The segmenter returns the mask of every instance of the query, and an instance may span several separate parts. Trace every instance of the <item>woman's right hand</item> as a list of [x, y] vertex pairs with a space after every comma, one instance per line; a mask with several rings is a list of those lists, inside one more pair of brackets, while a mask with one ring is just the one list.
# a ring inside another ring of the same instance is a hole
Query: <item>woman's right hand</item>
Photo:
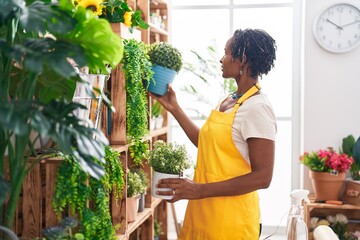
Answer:
[[177, 101], [176, 94], [171, 85], [170, 83], [168, 86], [168, 90], [166, 94], [162, 96], [157, 95], [149, 92], [149, 95], [161, 103], [161, 104], [165, 109], [171, 113], [175, 110], [174, 109], [178, 107], [178, 103]]

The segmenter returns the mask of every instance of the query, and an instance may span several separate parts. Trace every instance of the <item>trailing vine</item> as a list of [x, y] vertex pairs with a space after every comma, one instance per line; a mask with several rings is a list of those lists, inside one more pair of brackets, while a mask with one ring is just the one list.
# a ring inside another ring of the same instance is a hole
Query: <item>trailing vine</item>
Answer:
[[96, 162], [104, 168], [106, 172], [100, 180], [93, 178], [81, 170], [80, 166], [73, 156], [63, 156], [63, 160], [58, 170], [53, 205], [55, 212], [60, 219], [62, 214], [66, 215], [69, 211], [69, 215], [75, 215], [79, 221], [79, 232], [83, 234], [86, 239], [94, 239], [94, 235], [98, 239], [116, 239], [115, 234], [115, 228], [112, 224], [109, 205], [111, 192], [113, 192], [116, 198], [121, 198], [124, 185], [124, 174], [118, 152], [109, 147], [105, 147], [105, 163], [98, 160]]
[[144, 158], [146, 158], [146, 154], [148, 149], [148, 144], [143, 141], [143, 137], [149, 133], [148, 126], [148, 99], [144, 85], [147, 86], [153, 79], [153, 72], [151, 69], [152, 65], [147, 54], [147, 45], [134, 39], [124, 40], [124, 55], [122, 61], [123, 65], [122, 70], [124, 71], [126, 82], [126, 97], [127, 105], [126, 103], [127, 125], [127, 136], [130, 143], [130, 148], [129, 148], [131, 156], [134, 160], [134, 165], [141, 165]]

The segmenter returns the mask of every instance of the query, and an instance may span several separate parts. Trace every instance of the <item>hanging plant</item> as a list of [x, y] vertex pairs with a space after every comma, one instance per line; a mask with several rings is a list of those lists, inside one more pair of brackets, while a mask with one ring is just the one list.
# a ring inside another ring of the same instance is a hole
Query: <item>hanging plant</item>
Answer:
[[147, 54], [146, 46], [143, 42], [139, 42], [133, 39], [129, 40], [124, 40], [124, 55], [122, 61], [123, 65], [122, 70], [124, 71], [126, 82], [126, 94], [127, 134], [130, 145], [130, 153], [136, 165], [141, 165], [144, 158], [146, 158], [146, 154], [148, 149], [148, 144], [143, 141], [143, 137], [149, 133], [148, 126], [148, 100], [146, 91], [144, 87], [144, 83], [147, 86], [149, 82], [153, 80], [153, 72], [151, 69], [151, 63]]
[[[99, 180], [92, 177], [83, 171], [75, 160], [73, 156], [64, 156], [63, 161], [58, 170], [53, 205], [55, 212], [60, 217], [67, 209], [70, 215], [78, 215], [79, 223], [79, 232], [83, 234], [86, 239], [91, 239], [95, 236], [101, 239], [116, 239], [115, 234], [115, 228], [112, 223], [109, 206], [110, 202], [110, 195], [113, 190], [116, 199], [121, 197], [124, 186], [124, 174], [121, 162], [119, 159], [119, 153], [107, 146], [105, 152], [105, 164], [99, 163], [106, 171], [103, 177]], [[88, 202], [92, 203], [91, 208], [88, 207]]]

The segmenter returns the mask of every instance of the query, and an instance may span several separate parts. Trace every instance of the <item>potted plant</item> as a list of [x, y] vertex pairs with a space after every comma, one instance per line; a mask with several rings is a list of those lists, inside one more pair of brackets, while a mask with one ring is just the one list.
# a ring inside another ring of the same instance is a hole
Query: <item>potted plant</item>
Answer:
[[163, 110], [163, 106], [156, 100], [155, 100], [151, 108], [151, 127], [150, 129], [152, 130], [161, 128], [163, 123], [163, 118], [162, 114]]
[[329, 147], [325, 150], [314, 151], [310, 153], [306, 152], [300, 157], [300, 163], [308, 167], [310, 171], [310, 176], [317, 200], [338, 200], [340, 196], [340, 193], [344, 183], [346, 172], [351, 166], [353, 162], [352, 158], [343, 153], [337, 153], [333, 148]]
[[350, 169], [350, 173], [351, 179], [345, 179], [345, 188], [343, 196], [343, 200], [351, 204], [355, 205], [360, 206], [360, 137], [355, 141], [354, 135], [348, 135], [347, 137], [343, 138], [342, 143], [342, 151], [350, 157], [352, 157], [354, 161]]
[[149, 186], [149, 179], [147, 175], [143, 169], [141, 168], [137, 168], [133, 170], [136, 174], [138, 174], [141, 180], [141, 186], [139, 192], [140, 196], [139, 199], [139, 203], [138, 212], [142, 212], [144, 210], [145, 206], [145, 196], [147, 189]]
[[186, 150], [185, 145], [181, 145], [174, 143], [168, 143], [162, 140], [157, 140], [154, 144], [152, 149], [149, 153], [149, 165], [153, 168], [152, 189], [152, 195], [159, 198], [166, 199], [171, 199], [171, 196], [161, 196], [155, 193], [159, 190], [165, 191], [171, 189], [157, 189], [156, 185], [160, 179], [167, 178], [179, 178], [184, 170], [190, 167], [189, 157]]
[[[84, 121], [73, 114], [74, 110], [85, 107], [72, 101], [76, 85], [80, 79], [74, 68], [69, 62], [70, 57], [79, 67], [88, 66], [94, 69], [106, 69], [106, 65], [114, 66], [118, 64], [121, 59], [121, 39], [112, 32], [108, 22], [97, 18], [91, 13], [82, 8], [74, 11], [73, 6], [66, 0], [62, 0], [56, 3], [36, 1], [27, 6], [24, 0], [9, 0], [0, 2], [0, 25], [1, 29], [0, 40], [0, 62], [2, 71], [0, 83], [0, 114], [7, 117], [0, 118], [0, 176], [5, 176], [5, 166], [9, 166], [6, 179], [8, 191], [0, 191], [0, 199], [5, 199], [5, 205], [0, 204], [0, 224], [13, 228], [16, 207], [24, 178], [34, 165], [42, 159], [45, 155], [40, 155], [35, 146], [36, 141], [46, 136], [56, 143], [58, 149], [48, 149], [47, 153], [52, 155], [60, 150], [65, 154], [74, 155], [83, 170], [99, 180], [104, 173], [104, 169], [93, 158], [103, 160], [108, 142], [103, 133], [90, 125], [86, 125]], [[31, 157], [34, 164], [28, 164]], [[35, 134], [35, 138], [31, 138], [31, 134]]]
[[127, 174], [127, 197], [126, 204], [127, 208], [126, 210], [127, 218], [127, 222], [134, 222], [136, 218], [139, 206], [140, 193], [143, 187], [142, 186], [142, 181], [140, 176], [135, 171], [131, 170], [129, 170]]
[[183, 64], [182, 60], [182, 56], [179, 50], [171, 45], [170, 43], [164, 42], [155, 42], [150, 45], [148, 53], [150, 60], [152, 64], [152, 69], [154, 72], [154, 82], [150, 82], [148, 87], [148, 91], [158, 95], [163, 95], [167, 92], [168, 84], [173, 82], [176, 75], [181, 69]]
[[160, 239], [160, 235], [164, 234], [163, 233], [162, 229], [161, 228], [161, 223], [155, 219], [154, 222], [154, 240], [158, 240]]

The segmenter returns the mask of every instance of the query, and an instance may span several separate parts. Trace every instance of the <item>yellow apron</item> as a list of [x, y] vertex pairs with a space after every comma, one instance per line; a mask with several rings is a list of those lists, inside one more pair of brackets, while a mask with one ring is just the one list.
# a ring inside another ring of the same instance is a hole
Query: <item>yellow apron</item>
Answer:
[[[258, 193], [255, 191], [243, 195], [223, 197], [215, 197], [198, 200], [189, 200], [182, 229], [178, 240], [254, 240], [259, 239], [260, 223], [260, 215]], [[206, 183], [222, 181], [246, 174], [251, 172], [251, 168], [241, 155], [235, 145], [232, 138], [232, 126], [236, 111], [242, 103], [261, 88], [257, 85], [253, 85], [238, 101], [230, 113], [226, 113], [215, 110], [212, 111], [209, 117], [199, 133], [198, 154], [194, 181], [200, 183]]]

